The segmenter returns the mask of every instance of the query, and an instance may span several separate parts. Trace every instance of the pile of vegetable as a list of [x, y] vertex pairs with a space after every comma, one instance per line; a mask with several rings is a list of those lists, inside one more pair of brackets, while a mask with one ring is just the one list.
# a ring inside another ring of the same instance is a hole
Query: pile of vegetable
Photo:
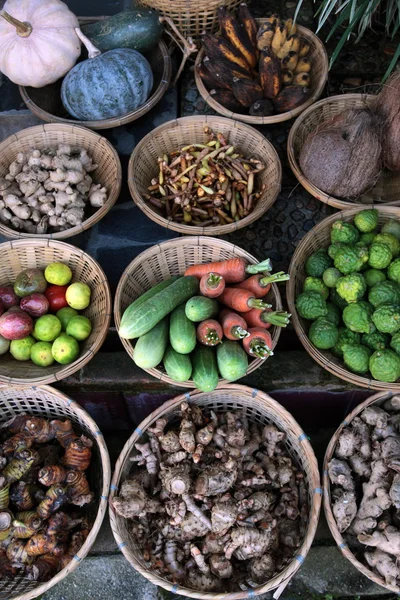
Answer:
[[249, 421], [245, 412], [203, 412], [199, 406], [182, 402], [181, 418], [169, 426], [166, 418], [159, 419], [146, 432], [149, 441], [135, 444], [137, 452], [131, 459], [139, 467], [121, 486], [118, 494], [111, 503], [116, 513], [129, 520], [130, 534], [140, 547], [149, 569], [156, 569], [173, 582], [192, 589], [211, 592], [250, 590], [264, 583], [287, 566], [304, 538], [308, 520], [308, 493], [303, 473], [294, 462], [285, 443], [287, 436], [273, 425], [260, 426]]
[[383, 578], [388, 585], [400, 586], [400, 570], [398, 560], [400, 553], [400, 523], [399, 519], [400, 497], [400, 447], [399, 422], [400, 396], [394, 396], [383, 404], [383, 408], [375, 404], [366, 408], [343, 429], [338, 439], [333, 457], [328, 466], [328, 473], [332, 486], [332, 510], [338, 527], [356, 558]]
[[91, 290], [87, 284], [82, 282], [70, 283], [73, 276], [71, 269], [65, 263], [55, 262], [48, 265], [44, 271], [36, 268], [29, 268], [19, 273], [13, 285], [0, 286], [0, 356], [9, 352], [13, 358], [19, 361], [32, 361], [35, 365], [47, 367], [56, 362], [63, 365], [69, 364], [77, 359], [80, 353], [79, 343], [89, 337], [92, 327], [90, 320], [77, 312], [87, 308], [90, 304]]
[[134, 349], [133, 360], [140, 368], [147, 369], [158, 367], [161, 363], [171, 380], [183, 382], [192, 379], [200, 391], [211, 391], [217, 387], [219, 376], [233, 382], [246, 374], [248, 366], [248, 357], [265, 359], [272, 354], [272, 339], [268, 329], [272, 325], [284, 327], [288, 324], [290, 316], [287, 312], [271, 311], [271, 305], [262, 300], [270, 290], [271, 282], [286, 281], [289, 276], [283, 273], [269, 274], [271, 267], [269, 259], [253, 266], [242, 258], [234, 258], [220, 262], [193, 265], [187, 268], [183, 277], [175, 276], [160, 283], [143, 294], [124, 311], [119, 329], [119, 337], [130, 340], [138, 338]]
[[93, 501], [94, 495], [90, 490], [86, 472], [90, 465], [93, 442], [85, 435], [77, 436], [70, 420], [50, 420], [40, 417], [20, 414], [0, 427], [0, 572], [2, 580], [11, 580], [19, 574], [30, 580], [47, 581], [69, 564], [84, 543], [93, 524], [81, 508]]
[[[373, 103], [362, 108], [347, 110], [317, 125], [316, 129], [307, 136], [302, 147], [299, 158], [300, 166], [304, 174], [311, 183], [324, 192], [335, 197], [353, 200], [357, 199], [373, 187], [382, 173], [383, 167], [392, 171], [400, 171], [400, 72], [397, 71], [390, 77], [382, 91]], [[373, 198], [382, 201], [386, 199]]]
[[353, 223], [337, 220], [331, 228], [331, 245], [326, 249], [320, 249], [309, 257], [305, 264], [306, 278], [304, 282], [303, 291], [296, 299], [296, 306], [299, 316], [312, 322], [308, 332], [309, 339], [316, 348], [331, 351], [334, 355], [342, 359], [346, 368], [357, 374], [364, 375], [369, 373], [378, 381], [393, 383], [400, 379], [400, 222], [389, 219], [378, 232], [378, 210], [368, 209], [358, 212]]
[[206, 137], [205, 143], [194, 143], [158, 158], [159, 174], [157, 178], [152, 179], [151, 184], [148, 188], [150, 195], [144, 195], [149, 203], [159, 209], [162, 215], [173, 221], [199, 226], [224, 225], [238, 221], [251, 213], [266, 187], [257, 190], [256, 175], [266, 167], [258, 158], [245, 158], [235, 146], [230, 144], [222, 133], [214, 134], [207, 125], [204, 129]]
[[306, 102], [310, 95], [312, 63], [308, 56], [310, 44], [296, 33], [297, 28], [291, 19], [283, 21], [274, 13], [260, 28], [246, 5], [242, 3], [239, 10], [238, 20], [223, 7], [218, 9], [220, 35], [206, 33], [202, 36], [205, 58], [197, 67], [198, 73], [213, 99], [226, 108], [236, 113], [248, 113], [253, 116], [267, 116], [292, 110]]
[[43, 234], [60, 232], [82, 224], [85, 219], [85, 213], [89, 207], [97, 209], [103, 206], [107, 200], [107, 189], [100, 184], [95, 184], [90, 174], [99, 167], [85, 149], [74, 148], [67, 144], [60, 144], [55, 148], [33, 149], [28, 152], [20, 152], [9, 166], [8, 171], [0, 181], [0, 221], [9, 227], [32, 234]]

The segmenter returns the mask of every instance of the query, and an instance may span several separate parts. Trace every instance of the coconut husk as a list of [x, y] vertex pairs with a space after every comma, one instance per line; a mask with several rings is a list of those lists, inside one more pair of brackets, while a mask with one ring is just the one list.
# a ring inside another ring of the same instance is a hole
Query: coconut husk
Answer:
[[396, 70], [390, 77], [377, 98], [374, 107], [377, 114], [382, 120], [384, 125], [384, 135], [382, 141], [383, 161], [386, 168], [392, 171], [400, 171], [400, 71]]
[[368, 108], [360, 108], [346, 111], [320, 124], [315, 131], [311, 132], [306, 139], [300, 154], [300, 165], [303, 172], [310, 182], [329, 195], [340, 198], [356, 199], [375, 185], [381, 171], [381, 125], [379, 117]]

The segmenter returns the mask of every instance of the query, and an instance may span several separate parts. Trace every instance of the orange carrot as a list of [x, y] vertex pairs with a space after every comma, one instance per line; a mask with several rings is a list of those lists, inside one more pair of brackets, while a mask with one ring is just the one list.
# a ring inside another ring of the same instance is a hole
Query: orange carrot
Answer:
[[211, 298], [215, 298], [219, 296], [223, 292], [225, 288], [225, 282], [224, 278], [220, 275], [216, 273], [208, 273], [200, 279], [200, 293], [204, 296]]
[[226, 283], [238, 283], [244, 280], [248, 274], [254, 274], [269, 271], [273, 268], [269, 259], [255, 265], [249, 264], [247, 260], [243, 258], [236, 257], [224, 261], [205, 264], [199, 264], [190, 266], [183, 275], [187, 276], [191, 275], [200, 279], [205, 275], [211, 272], [216, 273], [224, 277]]
[[270, 290], [272, 283], [277, 282], [289, 280], [290, 276], [282, 272], [266, 276], [262, 274], [256, 274], [241, 282], [234, 285], [233, 287], [238, 287], [242, 289], [246, 289], [252, 292], [256, 298], [263, 298]]
[[263, 328], [258, 327], [254, 328], [250, 328], [249, 331], [250, 335], [243, 340], [243, 347], [246, 352], [251, 356], [263, 359], [273, 355], [272, 346], [272, 339], [270, 333]]
[[272, 306], [260, 299], [256, 299], [251, 291], [238, 288], [232, 288], [226, 287], [223, 293], [219, 297], [219, 301], [235, 311], [242, 312], [247, 312], [254, 308], [269, 308]]
[[239, 313], [245, 320], [249, 328], [250, 327], [262, 327], [268, 329], [273, 325], [285, 328], [290, 321], [291, 314], [283, 311], [273, 311], [269, 309], [262, 310], [258, 309], [252, 309], [250, 312]]
[[215, 320], [211, 319], [207, 319], [199, 324], [197, 328], [197, 337], [198, 341], [205, 345], [210, 346], [214, 346], [221, 342], [223, 335], [223, 331], [221, 325]]
[[220, 313], [219, 317], [220, 319], [224, 335], [227, 339], [231, 340], [235, 340], [242, 339], [248, 336], [247, 325], [245, 319], [234, 312], [227, 309], [223, 309]]

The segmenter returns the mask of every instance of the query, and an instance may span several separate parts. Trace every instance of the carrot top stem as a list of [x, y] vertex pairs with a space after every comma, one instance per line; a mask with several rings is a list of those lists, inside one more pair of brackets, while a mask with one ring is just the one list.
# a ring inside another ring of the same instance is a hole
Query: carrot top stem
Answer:
[[222, 278], [222, 276], [216, 273], [210, 273], [208, 279], [207, 278], [207, 283], [208, 287], [213, 288], [217, 288]]
[[261, 273], [262, 272], [267, 271], [271, 271], [272, 269], [272, 264], [270, 259], [269, 258], [257, 264], [253, 265], [248, 265], [246, 268], [246, 273], [253, 274]]
[[266, 323], [270, 323], [273, 325], [281, 327], [285, 327], [289, 324], [290, 320], [291, 314], [283, 311], [278, 311], [270, 312], [264, 311], [266, 312], [261, 313], [260, 317], [262, 321]]
[[220, 340], [218, 333], [215, 329], [211, 329], [211, 328], [207, 330], [207, 332], [204, 337], [208, 342], [219, 342]]
[[231, 332], [232, 336], [233, 336], [238, 339], [242, 339], [247, 337], [251, 334], [240, 326], [233, 326]]
[[259, 338], [254, 338], [250, 343], [249, 350], [250, 354], [256, 356], [257, 358], [264, 359], [274, 354], [272, 350], [268, 346], [265, 341]]
[[276, 282], [286, 281], [290, 279], [290, 274], [285, 274], [284, 271], [269, 275], [260, 279], [259, 283], [262, 287], [266, 287], [270, 284]]
[[252, 308], [265, 309], [270, 308], [273, 306], [272, 305], [265, 302], [261, 299], [251, 298], [248, 302], [248, 306]]

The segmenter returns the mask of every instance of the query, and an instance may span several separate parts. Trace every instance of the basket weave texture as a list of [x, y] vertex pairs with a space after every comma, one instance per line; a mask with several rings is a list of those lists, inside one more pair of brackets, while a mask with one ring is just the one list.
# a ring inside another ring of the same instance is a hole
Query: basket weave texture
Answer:
[[0, 383], [28, 386], [39, 385], [61, 380], [81, 369], [88, 363], [100, 348], [107, 334], [111, 316], [111, 297], [107, 279], [100, 265], [91, 257], [80, 249], [66, 243], [47, 239], [23, 240], [7, 242], [0, 244], [0, 287], [14, 282], [20, 272], [28, 268], [38, 268], [44, 270], [47, 265], [52, 262], [62, 262], [68, 265], [73, 273], [72, 282], [80, 281], [88, 284], [92, 292], [90, 306], [82, 313], [90, 319], [92, 326], [92, 332], [86, 340], [80, 343], [80, 355], [77, 360], [67, 366], [56, 363], [47, 367], [38, 366], [31, 362], [22, 362], [16, 360], [8, 354], [0, 357]]
[[322, 202], [341, 210], [356, 207], [366, 208], [366, 205], [375, 205], [378, 201], [378, 206], [390, 204], [392, 206], [400, 206], [400, 173], [384, 171], [375, 186], [361, 197], [359, 202], [353, 202], [333, 197], [327, 194], [312, 184], [305, 176], [300, 168], [299, 159], [300, 153], [307, 136], [325, 121], [340, 114], [349, 109], [371, 106], [376, 96], [371, 95], [353, 94], [344, 94], [321, 100], [311, 107], [298, 117], [290, 131], [287, 143], [289, 164], [294, 174], [303, 187], [316, 198]]
[[[256, 422], [262, 425], [273, 424], [286, 433], [287, 437], [286, 445], [290, 454], [305, 474], [309, 503], [309, 518], [307, 532], [297, 554], [283, 571], [253, 590], [255, 596], [277, 589], [274, 598], [278, 598], [292, 577], [296, 573], [311, 547], [318, 522], [321, 503], [321, 492], [318, 465], [312, 448], [307, 437], [293, 418], [283, 407], [264, 392], [239, 385], [233, 384], [220, 388], [210, 393], [192, 392], [181, 395], [165, 403], [142, 422], [126, 443], [117, 461], [111, 484], [110, 501], [115, 496], [119, 486], [129, 475], [133, 465], [129, 459], [135, 444], [152, 424], [159, 418], [166, 418], [170, 421], [178, 416], [181, 402], [188, 401], [202, 407], [207, 411], [213, 410], [217, 413], [228, 411], [243, 411], [250, 423]], [[248, 591], [239, 591], [235, 593], [205, 593], [174, 585], [163, 577], [162, 573], [154, 569], [150, 570], [135, 539], [130, 532], [128, 521], [116, 514], [110, 502], [109, 510], [111, 526], [114, 536], [125, 557], [136, 570], [154, 584], [174, 593], [202, 600], [238, 600], [253, 597]]]
[[[289, 269], [290, 279], [287, 283], [287, 295], [288, 309], [292, 316], [292, 322], [299, 338], [305, 349], [318, 364], [334, 375], [359, 387], [363, 387], [375, 390], [394, 390], [400, 393], [400, 380], [396, 383], [386, 383], [353, 373], [344, 366], [343, 361], [337, 358], [330, 352], [317, 349], [310, 341], [307, 335], [310, 322], [303, 319], [298, 315], [295, 304], [297, 296], [302, 292], [304, 281], [306, 277], [305, 270], [305, 263], [307, 258], [319, 249], [326, 248], [330, 245], [330, 233], [332, 224], [340, 219], [346, 222], [352, 221], [355, 215], [362, 209], [358, 207], [350, 210], [342, 211], [327, 218], [313, 228], [300, 242], [293, 255]], [[400, 220], [400, 208], [379, 206], [379, 228], [390, 219]]]
[[[328, 78], [328, 59], [325, 47], [321, 40], [310, 30], [297, 24], [298, 35], [307, 40], [310, 45], [310, 50], [308, 55], [312, 62], [311, 79], [311, 84], [310, 89], [312, 93], [308, 100], [293, 110], [270, 116], [252, 116], [248, 114], [233, 113], [215, 100], [210, 95], [201, 78], [196, 67], [195, 70], [195, 79], [198, 90], [206, 103], [218, 113], [224, 116], [251, 124], [256, 125], [266, 125], [284, 122], [297, 116], [312, 104], [318, 100], [322, 93]], [[201, 49], [197, 56], [196, 62], [196, 66], [201, 63], [205, 55], [204, 49]], [[256, 19], [259, 26], [264, 23], [267, 19]]]
[[138, 0], [138, 4], [152, 8], [159, 11], [161, 15], [172, 19], [179, 30], [184, 37], [191, 37], [196, 40], [199, 39], [203, 31], [215, 31], [219, 28], [217, 11], [219, 7], [224, 6], [230, 11], [236, 10], [242, 0], [148, 0]]
[[10, 136], [0, 143], [0, 178], [4, 177], [8, 170], [9, 165], [15, 160], [18, 153], [29, 151], [33, 148], [42, 150], [47, 148], [54, 147], [61, 143], [82, 149], [86, 149], [97, 165], [97, 169], [90, 174], [94, 182], [106, 187], [108, 196], [105, 205], [96, 210], [89, 206], [87, 210], [93, 213], [80, 224], [65, 231], [43, 235], [31, 234], [13, 229], [0, 222], [0, 235], [13, 239], [24, 238], [39, 238], [66, 239], [90, 228], [107, 214], [118, 198], [121, 189], [122, 173], [121, 164], [117, 153], [113, 146], [107, 140], [96, 133], [82, 127], [62, 124], [45, 124], [22, 130]]
[[89, 551], [93, 544], [100, 529], [107, 507], [107, 497], [109, 490], [111, 471], [109, 455], [104, 439], [96, 424], [86, 411], [75, 402], [60, 392], [48, 386], [21, 389], [15, 387], [1, 386], [0, 391], [0, 424], [5, 423], [16, 415], [26, 413], [51, 419], [65, 418], [71, 420], [76, 432], [87, 436], [92, 439], [93, 443], [91, 464], [87, 472], [90, 488], [94, 493], [95, 501], [93, 505], [88, 506], [89, 514], [94, 520], [93, 526], [84, 544], [77, 553], [74, 559], [61, 571], [49, 581], [44, 583], [30, 581], [21, 575], [17, 576], [11, 581], [2, 581], [0, 585], [0, 600], [31, 600], [38, 597], [63, 579], [76, 568]]
[[[280, 160], [274, 147], [263, 135], [253, 128], [238, 122], [216, 116], [190, 116], [167, 122], [154, 130], [142, 139], [135, 148], [130, 159], [128, 169], [128, 182], [131, 195], [137, 206], [152, 220], [162, 226], [187, 235], [223, 235], [244, 227], [260, 218], [273, 205], [281, 189], [282, 171]], [[207, 124], [215, 133], [220, 132], [248, 158], [256, 157], [262, 161], [266, 168], [256, 175], [255, 189], [260, 189], [264, 183], [266, 188], [254, 209], [247, 217], [228, 225], [202, 227], [178, 223], [162, 216], [160, 211], [148, 203], [142, 196], [147, 193], [152, 178], [158, 178], [159, 170], [157, 158], [188, 145], [192, 143], [203, 143], [205, 138], [204, 129]]]
[[328, 473], [328, 463], [332, 460], [338, 439], [345, 427], [368, 406], [374, 405], [379, 406], [392, 397], [395, 394], [389, 391], [375, 394], [356, 407], [345, 419], [333, 435], [327, 448], [324, 460], [323, 473], [323, 499], [325, 515], [331, 532], [343, 556], [351, 562], [353, 566], [369, 579], [375, 583], [389, 590], [398, 594], [400, 593], [400, 587], [387, 584], [384, 579], [371, 570], [370, 568], [358, 560], [348, 546], [338, 529], [336, 521], [332, 511], [331, 488]]
[[[116, 292], [114, 303], [114, 318], [117, 331], [119, 328], [123, 312], [133, 301], [150, 288], [158, 283], [175, 275], [183, 274], [188, 267], [194, 264], [225, 260], [234, 257], [244, 257], [250, 264], [254, 264], [258, 261], [250, 254], [229, 242], [207, 237], [184, 237], [159, 244], [141, 253], [128, 265], [119, 282]], [[175, 386], [190, 388], [195, 388], [195, 384], [190, 380], [183, 382], [175, 382], [163, 371], [158, 368], [144, 370], [154, 377]], [[282, 310], [282, 304], [280, 294], [276, 284], [272, 284], [270, 292], [265, 299], [273, 306], [273, 310]], [[276, 347], [280, 334], [280, 328], [274, 326], [269, 330], [272, 337], [272, 349]], [[262, 365], [263, 361], [259, 359], [250, 359], [247, 373], [251, 373]], [[132, 359], [135, 340], [120, 339]], [[220, 384], [227, 383], [224, 379], [220, 379]]]

